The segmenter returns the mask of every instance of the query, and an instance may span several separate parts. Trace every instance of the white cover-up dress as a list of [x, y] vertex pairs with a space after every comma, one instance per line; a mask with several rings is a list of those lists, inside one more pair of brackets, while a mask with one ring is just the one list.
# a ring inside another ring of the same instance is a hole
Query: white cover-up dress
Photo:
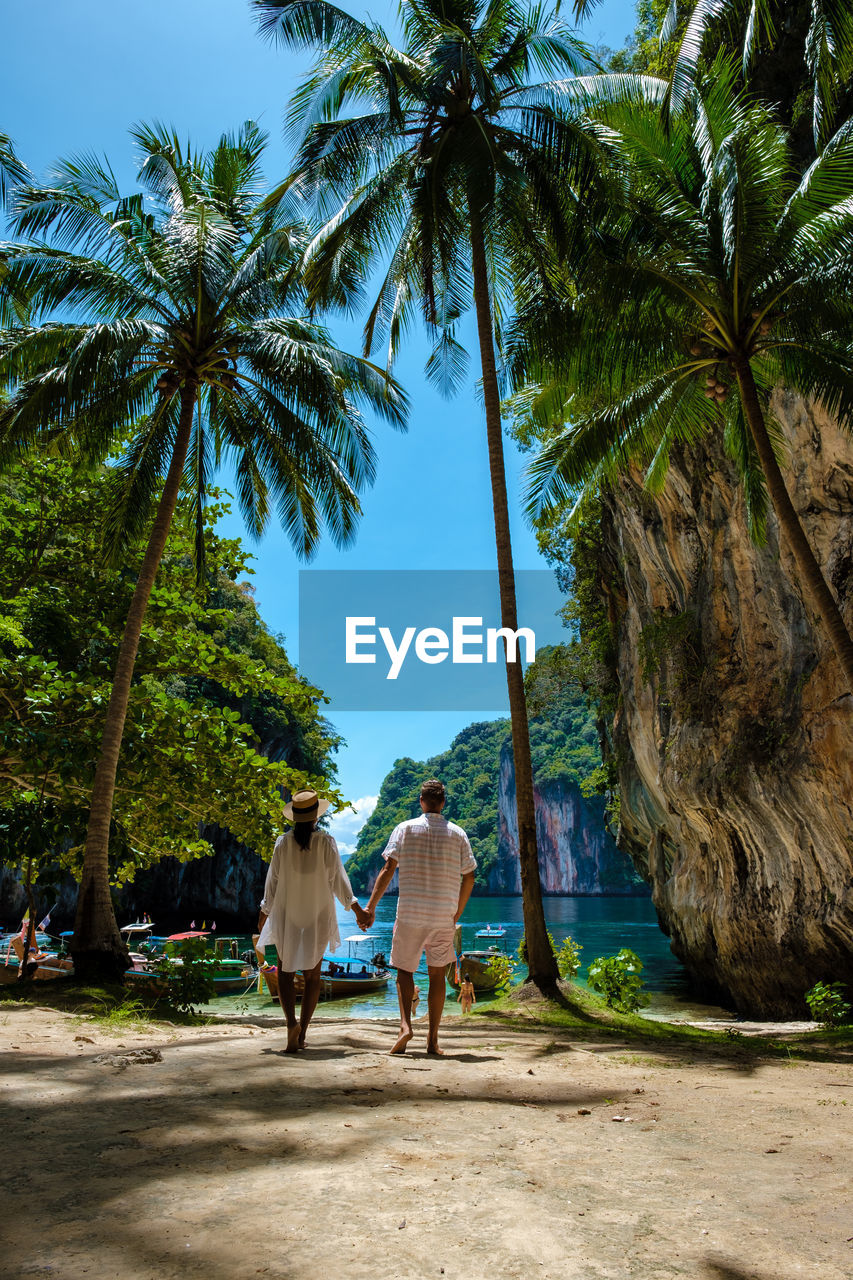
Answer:
[[347, 909], [355, 898], [335, 841], [327, 832], [313, 831], [308, 849], [300, 848], [291, 831], [277, 840], [268, 871], [260, 909], [267, 916], [258, 941], [259, 950], [266, 945], [275, 945], [282, 970], [288, 972], [311, 969], [319, 962], [326, 951], [338, 948], [341, 942], [337, 923], [334, 897]]

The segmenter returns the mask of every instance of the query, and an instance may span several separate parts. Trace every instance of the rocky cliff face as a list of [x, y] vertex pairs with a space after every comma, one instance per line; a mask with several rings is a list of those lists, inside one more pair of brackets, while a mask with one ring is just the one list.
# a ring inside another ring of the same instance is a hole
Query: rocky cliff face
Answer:
[[[185, 929], [194, 918], [199, 928], [203, 920], [216, 921], [218, 930], [250, 932], [255, 926], [267, 868], [264, 861], [219, 830], [207, 834], [214, 848], [214, 855], [187, 862], [167, 857], [154, 867], [138, 874], [134, 882], [123, 887], [116, 896], [116, 912], [120, 925], [148, 913], [159, 930]], [[38, 891], [36, 897], [39, 917], [52, 908], [51, 931], [73, 927], [78, 885], [69, 875], [56, 892]], [[0, 867], [0, 918], [8, 923], [17, 923], [26, 911], [26, 896], [17, 878]]]
[[[648, 892], [648, 887], [634, 871], [627, 856], [619, 850], [605, 827], [601, 801], [584, 799], [576, 783], [551, 777], [536, 784], [534, 790], [538, 848], [543, 890], [547, 894], [578, 895], [629, 895]], [[489, 890], [495, 893], [521, 894], [514, 772], [511, 745], [506, 743], [501, 753], [500, 769], [498, 858], [489, 878]]]
[[261, 858], [236, 842], [226, 833], [217, 830], [206, 834], [214, 849], [214, 855], [188, 862], [167, 858], [149, 870], [140, 872], [133, 883], [122, 890], [120, 913], [136, 918], [147, 911], [159, 926], [186, 928], [193, 918], [199, 928], [203, 920], [216, 921], [218, 930], [250, 932], [255, 928], [268, 865]]
[[[768, 1015], [803, 1015], [803, 992], [817, 980], [853, 981], [853, 706], [832, 650], [798, 586], [796, 568], [771, 516], [766, 545], [759, 549], [749, 542], [742, 499], [733, 468], [721, 451], [705, 447], [674, 458], [664, 495], [654, 502], [626, 477], [608, 502], [604, 521], [606, 586], [618, 632], [618, 673], [621, 696], [613, 730], [623, 796], [620, 842], [652, 884], [653, 899], [676, 954], [709, 991], [728, 993], [740, 1011]], [[774, 404], [792, 459], [786, 481], [814, 549], [851, 624], [853, 604], [853, 446], [822, 413], [781, 392]]]

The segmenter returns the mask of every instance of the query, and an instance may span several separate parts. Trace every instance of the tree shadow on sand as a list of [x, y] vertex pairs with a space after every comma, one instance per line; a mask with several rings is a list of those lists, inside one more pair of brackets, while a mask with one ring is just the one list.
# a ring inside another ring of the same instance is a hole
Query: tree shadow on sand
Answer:
[[705, 1280], [793, 1280], [793, 1273], [789, 1271], [759, 1269], [747, 1264], [741, 1264], [726, 1258], [715, 1256], [705, 1260], [703, 1267]]

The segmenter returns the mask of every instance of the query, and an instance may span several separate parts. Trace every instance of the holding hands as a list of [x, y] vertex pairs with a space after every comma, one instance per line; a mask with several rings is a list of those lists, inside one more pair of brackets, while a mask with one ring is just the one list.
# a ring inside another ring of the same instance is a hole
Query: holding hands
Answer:
[[362, 932], [366, 932], [372, 925], [374, 920], [375, 914], [373, 910], [368, 911], [361, 907], [357, 901], [354, 901], [352, 907], [358, 925]]

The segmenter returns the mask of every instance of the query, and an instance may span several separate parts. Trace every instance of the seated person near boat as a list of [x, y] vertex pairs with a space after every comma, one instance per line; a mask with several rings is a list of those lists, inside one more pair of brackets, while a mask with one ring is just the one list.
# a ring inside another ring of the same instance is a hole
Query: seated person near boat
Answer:
[[419, 793], [422, 816], [396, 826], [383, 853], [386, 865], [377, 878], [367, 907], [368, 927], [373, 921], [376, 906], [399, 868], [398, 904], [389, 964], [397, 969], [397, 983], [400, 1012], [400, 1033], [390, 1053], [403, 1054], [412, 1036], [414, 977], [425, 949], [429, 976], [427, 1054], [440, 1055], [438, 1032], [446, 995], [445, 967], [455, 959], [454, 932], [473, 888], [476, 863], [466, 833], [441, 815], [447, 797], [443, 784], [435, 778], [424, 782]]
[[[277, 953], [278, 996], [287, 1022], [287, 1053], [304, 1049], [307, 1030], [319, 999], [321, 962], [325, 952], [341, 946], [333, 898], [355, 914], [359, 926], [366, 929], [368, 917], [354, 896], [335, 841], [328, 833], [317, 829], [317, 820], [330, 806], [313, 789], [296, 793], [283, 810], [285, 819], [293, 824], [292, 830], [277, 840], [268, 871], [259, 916], [257, 950], [262, 955], [266, 944], [275, 945]], [[302, 971], [304, 980], [300, 1019], [296, 1020], [294, 972]]]

